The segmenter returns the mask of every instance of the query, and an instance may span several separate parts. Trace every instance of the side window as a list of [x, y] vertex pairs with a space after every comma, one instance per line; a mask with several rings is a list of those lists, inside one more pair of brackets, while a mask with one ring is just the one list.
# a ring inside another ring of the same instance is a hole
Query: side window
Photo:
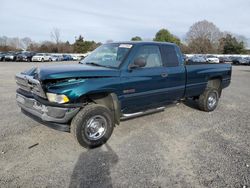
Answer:
[[163, 59], [167, 67], [173, 67], [178, 66], [179, 62], [177, 55], [177, 53], [174, 46], [170, 45], [164, 45], [163, 50]]
[[146, 66], [143, 68], [158, 67], [162, 66], [162, 63], [160, 50], [158, 46], [150, 45], [146, 45], [141, 47], [140, 48], [136, 55], [134, 59], [139, 58], [144, 58], [146, 62]]

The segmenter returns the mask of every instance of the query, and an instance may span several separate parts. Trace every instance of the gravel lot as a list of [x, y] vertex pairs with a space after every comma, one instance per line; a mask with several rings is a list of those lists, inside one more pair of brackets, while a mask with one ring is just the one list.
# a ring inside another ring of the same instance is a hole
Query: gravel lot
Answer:
[[[122, 122], [120, 126], [116, 127], [111, 138], [105, 146], [91, 150], [87, 150], [79, 146], [71, 134], [53, 130], [34, 121], [22, 114], [15, 101], [15, 91], [16, 87], [14, 77], [16, 73], [31, 67], [44, 65], [40, 63], [26, 63], [0, 62], [0, 120], [0, 187], [124, 187], [241, 187], [250, 187], [250, 67], [244, 66], [233, 66], [232, 82], [229, 88], [224, 90], [218, 107], [213, 113], [208, 113], [197, 110], [196, 104], [191, 101], [185, 104], [181, 104], [168, 108], [163, 112], [158, 113]], [[30, 149], [29, 146], [39, 143]]]

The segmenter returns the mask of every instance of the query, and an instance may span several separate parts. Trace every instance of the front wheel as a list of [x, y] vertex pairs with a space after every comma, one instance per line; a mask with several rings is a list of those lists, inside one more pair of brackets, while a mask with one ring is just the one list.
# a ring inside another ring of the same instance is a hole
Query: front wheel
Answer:
[[209, 112], [215, 110], [216, 106], [217, 107], [219, 99], [219, 93], [217, 89], [211, 88], [209, 88], [205, 90], [203, 94], [199, 96], [199, 108], [204, 111]]
[[71, 132], [74, 136], [80, 145], [86, 148], [92, 148], [100, 146], [106, 142], [110, 137], [113, 131], [114, 125], [114, 123], [111, 112], [109, 109], [102, 105], [96, 104], [92, 104], [86, 106], [80, 111], [78, 113], [73, 119], [71, 123]]

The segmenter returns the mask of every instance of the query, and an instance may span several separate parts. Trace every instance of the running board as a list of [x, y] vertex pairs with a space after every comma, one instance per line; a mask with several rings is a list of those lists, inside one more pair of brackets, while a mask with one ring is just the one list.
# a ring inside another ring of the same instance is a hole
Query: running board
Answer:
[[165, 107], [158, 107], [160, 108], [152, 109], [142, 112], [138, 112], [129, 114], [122, 114], [121, 120], [125, 120], [130, 119], [137, 117], [146, 115], [151, 114], [158, 112], [164, 111]]

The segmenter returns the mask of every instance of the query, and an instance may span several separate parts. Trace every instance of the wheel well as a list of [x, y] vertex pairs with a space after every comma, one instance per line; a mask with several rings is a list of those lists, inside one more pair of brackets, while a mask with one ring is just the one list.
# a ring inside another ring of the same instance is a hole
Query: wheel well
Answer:
[[207, 88], [213, 88], [218, 90], [219, 94], [219, 96], [221, 96], [221, 92], [222, 90], [221, 85], [222, 79], [220, 78], [213, 78], [209, 80], [208, 79]]
[[90, 94], [86, 96], [86, 97], [89, 102], [93, 102], [97, 104], [100, 104], [105, 106], [111, 111], [114, 116], [113, 116], [115, 124], [119, 124], [120, 122], [121, 109], [120, 108], [120, 103], [116, 94], [114, 93], [99, 93], [95, 94]]

